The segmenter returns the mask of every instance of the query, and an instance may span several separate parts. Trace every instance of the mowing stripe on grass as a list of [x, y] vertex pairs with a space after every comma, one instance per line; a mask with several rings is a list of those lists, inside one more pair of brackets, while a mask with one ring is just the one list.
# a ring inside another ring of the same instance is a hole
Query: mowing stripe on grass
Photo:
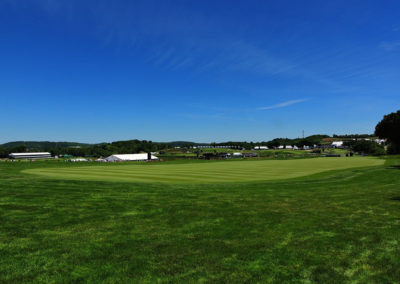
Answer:
[[160, 163], [148, 165], [138, 164], [105, 165], [99, 166], [90, 166], [71, 168], [44, 168], [30, 169], [22, 172], [26, 173], [40, 175], [44, 177], [59, 179], [85, 180], [133, 182], [141, 182], [196, 183], [233, 182], [241, 182], [275, 180], [299, 177], [331, 170], [382, 165], [385, 161], [380, 159], [365, 157], [355, 157], [349, 158], [341, 157], [339, 158], [323, 158], [292, 160], [266, 160], [234, 161], [201, 163], [181, 164], [164, 164]]

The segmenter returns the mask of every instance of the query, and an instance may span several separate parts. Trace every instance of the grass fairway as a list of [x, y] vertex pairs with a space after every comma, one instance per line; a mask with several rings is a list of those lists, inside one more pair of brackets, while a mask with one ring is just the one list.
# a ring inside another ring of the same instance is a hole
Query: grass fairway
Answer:
[[[27, 163], [0, 163], [0, 283], [48, 282], [53, 283], [86, 282], [97, 283], [191, 283], [195, 282], [220, 283], [400, 283], [400, 158], [390, 158], [382, 165], [374, 164], [380, 160], [341, 158], [345, 161], [360, 161], [351, 168], [332, 170], [333, 164], [324, 169], [331, 171], [298, 178], [252, 182], [184, 183], [174, 182], [154, 183], [148, 182], [134, 183], [135, 179], [116, 181], [60, 179], [66, 171], [66, 165], [49, 162]], [[86, 169], [102, 169], [103, 165], [88, 167], [69, 163], [68, 167], [75, 175]], [[159, 165], [151, 163], [127, 168], [152, 170], [162, 166], [176, 168], [171, 164]], [[309, 163], [336, 163], [334, 158], [303, 160], [303, 166]], [[51, 177], [24, 173], [47, 170], [51, 173], [57, 173], [56, 168], [61, 172]], [[232, 167], [262, 165], [251, 162], [229, 162]], [[116, 169], [117, 174], [125, 165], [108, 165], [104, 169]], [[193, 164], [178, 164], [183, 171]], [[282, 166], [278, 174], [286, 174], [288, 170]], [[203, 163], [216, 166], [225, 162]], [[213, 173], [213, 180], [223, 174]], [[323, 170], [316, 168], [307, 173]], [[279, 163], [266, 165], [284, 165]]]
[[127, 164], [97, 166], [59, 168], [42, 168], [27, 170], [24, 173], [36, 174], [52, 178], [63, 179], [109, 181], [140, 182], [198, 183], [233, 182], [250, 182], [294, 178], [313, 174], [324, 171], [360, 167], [381, 165], [384, 161], [380, 159], [361, 157], [343, 158], [332, 158], [299, 159], [297, 160], [258, 160], [196, 163], [174, 164]]

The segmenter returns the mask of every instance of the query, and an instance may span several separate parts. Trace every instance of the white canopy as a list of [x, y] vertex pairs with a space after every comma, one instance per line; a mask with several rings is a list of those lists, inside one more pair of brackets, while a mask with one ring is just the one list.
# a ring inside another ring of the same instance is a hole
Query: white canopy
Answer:
[[[138, 154], [114, 154], [104, 159], [109, 162], [120, 161], [144, 161], [148, 160], [148, 154], [146, 153], [142, 153]], [[158, 160], [158, 157], [155, 156], [150, 154], [151, 160]]]
[[343, 146], [343, 141], [334, 141], [333, 143], [332, 141], [332, 146], [336, 147], [340, 147]]

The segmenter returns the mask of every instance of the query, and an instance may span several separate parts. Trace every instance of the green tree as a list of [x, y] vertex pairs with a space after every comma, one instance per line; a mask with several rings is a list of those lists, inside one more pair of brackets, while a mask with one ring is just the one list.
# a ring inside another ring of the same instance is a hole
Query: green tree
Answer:
[[349, 141], [345, 142], [345, 146], [349, 146], [353, 151], [366, 154], [379, 155], [385, 154], [385, 151], [383, 146], [379, 144], [374, 141], [362, 140], [358, 140], [360, 141]]
[[22, 153], [27, 151], [27, 147], [24, 145], [19, 145], [8, 149], [9, 151], [7, 152], [12, 153]]
[[6, 158], [8, 156], [8, 152], [5, 148], [1, 147], [0, 148], [0, 158]]
[[386, 139], [389, 144], [388, 153], [400, 153], [400, 110], [396, 112], [394, 112], [384, 116], [382, 120], [377, 124], [375, 129], [375, 133], [378, 137], [382, 139]]

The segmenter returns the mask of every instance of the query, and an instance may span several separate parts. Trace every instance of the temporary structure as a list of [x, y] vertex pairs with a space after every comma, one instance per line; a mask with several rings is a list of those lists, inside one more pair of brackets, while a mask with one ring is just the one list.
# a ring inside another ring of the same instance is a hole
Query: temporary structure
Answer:
[[142, 153], [138, 154], [115, 154], [105, 158], [105, 161], [109, 162], [128, 161], [143, 161], [154, 160], [158, 160], [158, 157], [155, 156], [150, 153]]

